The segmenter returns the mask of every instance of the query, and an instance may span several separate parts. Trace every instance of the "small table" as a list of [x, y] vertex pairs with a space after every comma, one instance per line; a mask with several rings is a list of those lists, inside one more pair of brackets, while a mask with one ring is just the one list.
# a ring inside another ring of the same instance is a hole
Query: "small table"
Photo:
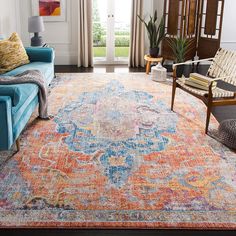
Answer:
[[154, 58], [149, 55], [145, 55], [144, 58], [146, 62], [147, 60], [146, 70], [146, 74], [149, 74], [150, 72], [151, 67], [151, 63], [155, 62], [158, 63], [163, 61], [163, 58], [161, 57]]

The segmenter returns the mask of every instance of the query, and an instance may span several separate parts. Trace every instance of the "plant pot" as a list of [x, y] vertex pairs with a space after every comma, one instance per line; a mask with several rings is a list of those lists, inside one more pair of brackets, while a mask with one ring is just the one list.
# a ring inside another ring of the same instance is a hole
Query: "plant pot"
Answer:
[[154, 58], [158, 57], [159, 52], [159, 48], [150, 48], [149, 51], [150, 56]]
[[185, 65], [179, 65], [178, 67], [177, 65], [176, 72], [176, 76], [178, 77], [182, 77], [183, 73], [184, 73], [184, 69]]

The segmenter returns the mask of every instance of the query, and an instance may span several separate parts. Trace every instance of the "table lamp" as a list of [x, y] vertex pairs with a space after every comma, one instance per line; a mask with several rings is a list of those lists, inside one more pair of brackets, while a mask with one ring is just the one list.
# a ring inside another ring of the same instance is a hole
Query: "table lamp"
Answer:
[[30, 33], [34, 33], [34, 37], [31, 38], [31, 46], [42, 46], [43, 44], [43, 39], [40, 35], [39, 37], [39, 32], [43, 32], [45, 29], [43, 19], [43, 17], [39, 16], [31, 16], [33, 17], [29, 17], [28, 24], [28, 32]]

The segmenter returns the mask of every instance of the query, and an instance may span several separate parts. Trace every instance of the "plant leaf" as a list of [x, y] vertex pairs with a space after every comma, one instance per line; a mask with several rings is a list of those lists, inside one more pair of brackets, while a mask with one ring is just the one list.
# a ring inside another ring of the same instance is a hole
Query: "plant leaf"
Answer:
[[157, 24], [157, 11], [156, 9], [153, 17], [151, 16], [149, 17], [149, 21], [147, 22], [138, 15], [137, 16], [141, 22], [145, 25], [150, 43], [150, 48], [158, 48], [161, 42], [164, 38], [166, 34], [165, 33], [165, 29], [164, 18], [162, 17], [160, 22], [161, 23]]
[[154, 17], [153, 22], [154, 20], [154, 24], [157, 20], [157, 10], [155, 10]]

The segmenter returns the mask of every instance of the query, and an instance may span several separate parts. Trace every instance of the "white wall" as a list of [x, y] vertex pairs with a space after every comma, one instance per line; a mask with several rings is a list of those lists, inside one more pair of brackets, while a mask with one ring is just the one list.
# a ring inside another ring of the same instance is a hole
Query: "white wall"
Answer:
[[[45, 26], [46, 30], [42, 34], [45, 42], [56, 49], [56, 64], [77, 64], [77, 37], [78, 33], [77, 2], [76, 0], [66, 0], [66, 9], [67, 9], [65, 22], [45, 22]], [[29, 46], [31, 36], [28, 32], [28, 17], [32, 15], [32, 7], [31, 0], [0, 0], [0, 34], [3, 33], [6, 37], [10, 36], [12, 32], [16, 32], [20, 35], [25, 46]]]
[[225, 7], [223, 23], [223, 29], [222, 34], [221, 47], [227, 48], [229, 49], [236, 50], [236, 24], [235, 26], [236, 20], [236, 11], [235, 13], [236, 7], [236, 1], [234, 0], [225, 0]]
[[17, 29], [19, 26], [19, 21], [16, 20], [20, 18], [19, 17], [20, 12], [17, 10], [16, 5], [16, 0], [0, 0], [0, 34], [3, 34], [8, 37], [12, 32], [17, 31]]
[[159, 19], [162, 17], [164, 9], [164, 0], [153, 0], [153, 13], [156, 9], [157, 10]]
[[[77, 64], [77, 47], [78, 23], [77, 12], [78, 6], [76, 0], [66, 0], [66, 22], [45, 22], [45, 32], [42, 33], [43, 38], [46, 43], [55, 48], [56, 54], [56, 64]], [[32, 35], [29, 35], [28, 30], [28, 17], [32, 15], [32, 0], [18, 0], [19, 4], [20, 16], [21, 27], [20, 32], [23, 42], [26, 46], [30, 45], [30, 39]]]

